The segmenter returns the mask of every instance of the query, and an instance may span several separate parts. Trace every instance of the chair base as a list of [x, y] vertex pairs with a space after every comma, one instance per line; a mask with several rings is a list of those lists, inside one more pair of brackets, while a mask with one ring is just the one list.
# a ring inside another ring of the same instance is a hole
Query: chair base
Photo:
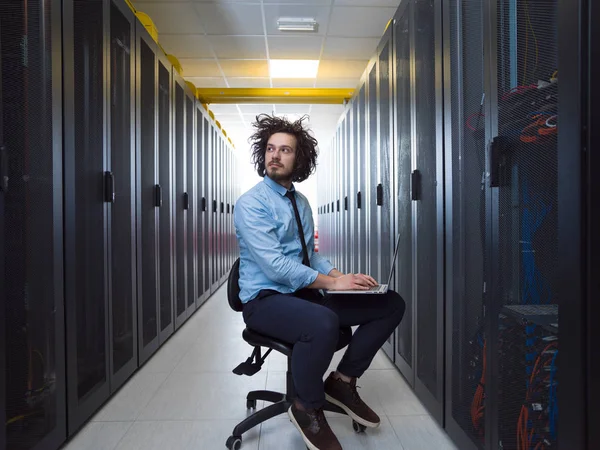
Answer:
[[[232, 432], [232, 436], [241, 438], [243, 434], [256, 426], [276, 416], [287, 412], [293, 402], [292, 398], [285, 394], [271, 391], [260, 390], [248, 393], [247, 398], [247, 406], [256, 405], [256, 401], [261, 400], [274, 403], [256, 412], [239, 423]], [[336, 405], [326, 402], [323, 410], [343, 414], [347, 414], [344, 410]]]

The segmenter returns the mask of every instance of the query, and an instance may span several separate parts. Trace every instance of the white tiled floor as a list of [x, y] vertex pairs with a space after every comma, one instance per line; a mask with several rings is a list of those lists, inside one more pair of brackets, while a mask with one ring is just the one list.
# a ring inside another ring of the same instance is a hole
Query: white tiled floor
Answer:
[[[226, 300], [226, 290], [222, 288], [165, 344], [64, 448], [68, 450], [202, 450], [225, 449], [225, 442], [236, 424], [246, 416], [246, 395], [249, 390], [266, 389], [284, 392], [286, 360], [281, 354], [273, 352], [260, 372], [251, 377], [233, 375], [232, 369], [249, 356], [252, 348], [240, 338], [244, 325], [241, 314], [231, 311]], [[345, 450], [373, 449], [382, 450], [451, 450], [456, 448], [429, 415], [384, 353], [379, 352], [369, 369], [359, 381], [361, 397], [382, 417], [382, 426], [356, 435], [348, 417], [327, 413], [329, 422]], [[243, 435], [242, 450], [302, 450], [306, 448], [299, 434], [284, 414]], [[337, 352], [332, 362], [332, 369], [340, 359], [342, 352]]]

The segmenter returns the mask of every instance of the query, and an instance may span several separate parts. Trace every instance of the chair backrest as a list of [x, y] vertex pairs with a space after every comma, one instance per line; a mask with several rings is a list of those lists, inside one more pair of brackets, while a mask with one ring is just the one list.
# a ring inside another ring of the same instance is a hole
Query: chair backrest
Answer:
[[231, 269], [230, 273], [228, 277], [227, 287], [227, 291], [228, 301], [230, 306], [234, 311], [241, 312], [243, 309], [243, 305], [239, 297], [240, 290], [239, 285], [239, 273], [240, 259], [238, 258], [234, 263]]

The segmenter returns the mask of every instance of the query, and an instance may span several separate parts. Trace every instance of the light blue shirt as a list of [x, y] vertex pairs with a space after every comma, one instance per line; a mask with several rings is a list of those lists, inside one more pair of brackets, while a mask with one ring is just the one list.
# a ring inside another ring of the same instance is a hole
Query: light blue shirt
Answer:
[[303, 256], [301, 242], [292, 204], [286, 196], [287, 189], [265, 176], [264, 181], [259, 183], [239, 198], [234, 208], [234, 221], [240, 252], [240, 298], [243, 304], [254, 299], [260, 290], [267, 289], [274, 290], [284, 294], [293, 293], [311, 284], [316, 280], [318, 273], [329, 274], [334, 267], [329, 261], [314, 252], [314, 226], [312, 212], [307, 198], [296, 191], [296, 202], [301, 220], [311, 268], [302, 264]]

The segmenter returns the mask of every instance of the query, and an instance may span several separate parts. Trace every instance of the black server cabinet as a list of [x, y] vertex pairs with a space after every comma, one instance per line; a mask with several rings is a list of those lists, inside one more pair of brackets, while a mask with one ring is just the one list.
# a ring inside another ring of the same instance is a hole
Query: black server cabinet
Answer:
[[[558, 418], [557, 385], [564, 387], [562, 355], [578, 348], [563, 347], [559, 339], [558, 323], [563, 329], [562, 313], [581, 299], [565, 289], [568, 278], [576, 278], [576, 266], [559, 273], [559, 260], [574, 253], [559, 254], [559, 221], [568, 220], [562, 211], [578, 198], [561, 189], [561, 184], [581, 173], [568, 163], [559, 168], [559, 157], [570, 163], [577, 148], [570, 143], [559, 148], [558, 116], [562, 97], [557, 76], [559, 67], [557, 38], [565, 39], [576, 30], [559, 30], [559, 1], [531, 2], [522, 0], [510, 3], [499, 1], [488, 2], [489, 26], [486, 52], [489, 70], [486, 86], [486, 107], [489, 177], [486, 181], [488, 194], [488, 239], [490, 302], [486, 356], [490, 366], [486, 392], [490, 407], [486, 409], [486, 428], [490, 448], [528, 448], [557, 446], [558, 441]], [[561, 236], [576, 247], [578, 229], [574, 236]], [[559, 316], [559, 289], [564, 296]], [[562, 417], [571, 412], [562, 408]], [[563, 448], [576, 448], [566, 442]], [[565, 3], [563, 13], [569, 15], [568, 9]], [[580, 215], [570, 217], [576, 221]]]
[[179, 328], [187, 318], [187, 254], [188, 250], [187, 227], [187, 210], [186, 206], [187, 200], [186, 165], [186, 86], [182, 77], [173, 68], [174, 106], [173, 114], [174, 128], [174, 165], [175, 225], [175, 303], [175, 329]]
[[345, 224], [344, 231], [345, 238], [344, 242], [345, 262], [346, 273], [354, 273], [352, 266], [352, 246], [351, 235], [352, 231], [351, 186], [351, 178], [352, 174], [351, 157], [352, 152], [351, 141], [351, 131], [350, 110], [347, 110], [344, 121], [344, 180], [343, 212]]
[[210, 250], [211, 278], [211, 294], [215, 292], [218, 288], [218, 224], [217, 181], [217, 166], [218, 162], [217, 158], [218, 148], [218, 134], [214, 121], [211, 122], [212, 132], [212, 144], [210, 150], [210, 191], [212, 218], [211, 223], [210, 238], [211, 252]]
[[[395, 244], [396, 240], [393, 235], [391, 188], [393, 163], [392, 142], [393, 109], [392, 94], [392, 58], [393, 42], [392, 37], [393, 27], [389, 26], [386, 30], [377, 51], [377, 80], [378, 136], [379, 150], [377, 156], [377, 179], [371, 184], [376, 184], [375, 192], [376, 196], [377, 219], [375, 235], [376, 239], [377, 257], [379, 268], [377, 272], [379, 283], [387, 283], [391, 267]], [[393, 362], [395, 355], [395, 337], [393, 333], [383, 345], [383, 349]]]
[[224, 266], [224, 205], [224, 185], [225, 181], [223, 173], [224, 152], [225, 148], [223, 136], [220, 127], [218, 133], [219, 138], [218, 139], [219, 145], [217, 155], [217, 169], [216, 184], [218, 195], [218, 245], [218, 279], [219, 285], [223, 282]]
[[394, 19], [394, 70], [393, 74], [394, 84], [395, 119], [394, 136], [394, 180], [392, 197], [394, 204], [395, 235], [399, 240], [394, 279], [394, 288], [404, 299], [406, 307], [403, 319], [395, 333], [395, 364], [411, 386], [415, 384], [413, 341], [414, 324], [413, 277], [413, 255], [412, 192], [418, 193], [411, 189], [412, 151], [411, 64], [411, 35], [412, 23], [410, 19], [411, 4], [405, 1], [398, 10]]
[[443, 238], [443, 141], [442, 116], [441, 35], [441, 1], [415, 0], [412, 15], [414, 43], [413, 48], [413, 99], [414, 135], [413, 161], [418, 192], [415, 198], [413, 212], [415, 255], [414, 289], [415, 297], [415, 391], [421, 400], [436, 419], [442, 422], [443, 382]]
[[205, 170], [205, 152], [207, 147], [206, 140], [208, 130], [206, 126], [207, 122], [203, 112], [204, 110], [201, 103], [197, 101], [196, 114], [196, 167], [197, 179], [195, 184], [197, 189], [196, 196], [197, 200], [196, 207], [196, 217], [197, 229], [196, 233], [197, 245], [196, 273], [197, 281], [197, 286], [196, 309], [208, 298], [207, 293], [205, 274], [206, 262], [206, 243], [205, 239], [206, 233], [206, 192], [205, 185], [206, 181]]
[[203, 243], [203, 273], [204, 287], [202, 288], [207, 299], [211, 294], [211, 278], [212, 274], [211, 265], [211, 255], [212, 247], [210, 239], [211, 233], [211, 223], [212, 219], [210, 186], [211, 174], [210, 170], [211, 164], [210, 153], [210, 149], [212, 145], [212, 136], [209, 118], [205, 115], [203, 119], [203, 130], [204, 128], [203, 139], [204, 145], [202, 153], [203, 169], [203, 178], [202, 182], [203, 190], [202, 203], [203, 225], [202, 235]]
[[109, 171], [107, 127], [107, 115], [109, 90], [105, 82], [109, 65], [105, 29], [109, 14], [107, 3], [102, 0], [90, 1], [75, 0], [64, 3], [63, 39], [64, 85], [71, 87], [64, 90], [64, 164], [65, 276], [67, 379], [69, 434], [73, 434], [110, 395], [109, 308], [110, 293], [108, 281], [109, 275], [108, 254], [110, 226], [108, 213], [110, 206], [107, 202], [105, 179]]
[[197, 149], [195, 126], [196, 121], [195, 92], [195, 88], [192, 89], [193, 85], [186, 83], [187, 87], [185, 100], [186, 128], [186, 191], [184, 195], [184, 207], [186, 214], [186, 226], [187, 248], [186, 262], [187, 270], [186, 274], [187, 290], [187, 296], [186, 313], [188, 318], [195, 311], [197, 298], [196, 273], [196, 258], [198, 247], [197, 243], [196, 220], [196, 147]]
[[352, 109], [350, 114], [351, 130], [351, 143], [350, 147], [351, 163], [351, 179], [350, 188], [348, 193], [349, 199], [349, 207], [351, 211], [351, 237], [350, 246], [352, 254], [352, 260], [351, 269], [353, 273], [364, 273], [360, 267], [359, 243], [360, 239], [359, 229], [360, 211], [358, 207], [359, 173], [360, 150], [358, 144], [358, 127], [359, 105], [356, 97], [352, 103]]
[[[596, 434], [596, 427], [600, 420], [600, 409], [593, 407], [585, 408], [581, 401], [588, 399], [588, 405], [597, 405], [600, 400], [600, 361], [597, 357], [597, 350], [600, 346], [600, 332], [594, 321], [600, 314], [598, 299], [600, 294], [597, 281], [600, 276], [600, 243], [597, 231], [600, 225], [597, 205], [600, 200], [600, 183], [592, 174], [598, 173], [599, 163], [597, 152], [589, 152], [585, 161], [581, 162], [583, 154], [565, 154], [561, 151], [559, 155], [559, 169], [573, 164], [586, 167], [588, 189], [585, 208], [589, 215], [586, 228], [587, 255], [581, 254], [579, 250], [560, 260], [560, 270], [569, 270], [580, 273], [577, 261], [581, 262], [583, 256], [587, 259], [586, 301], [561, 313], [563, 322], [576, 323], [578, 318], [587, 317], [587, 321], [580, 332], [567, 336], [562, 336], [563, 344], [580, 350], [572, 352], [575, 359], [571, 365], [569, 360], [561, 359], [561, 365], [573, 368], [569, 375], [574, 380], [567, 389], [563, 388], [559, 397], [559, 407], [568, 407], [570, 399], [576, 399], [574, 408], [580, 412], [561, 419], [561, 441], [573, 446], [580, 445], [573, 437], [585, 434], [587, 448], [591, 450]], [[589, 47], [586, 54], [577, 54], [573, 58], [572, 43], [562, 39], [559, 45], [559, 60], [568, 64], [571, 69], [563, 70], [562, 77], [572, 81], [573, 94], [561, 91], [561, 98], [569, 99], [570, 103], [561, 100], [561, 107], [569, 117], [577, 118], [567, 132], [564, 128], [559, 138], [559, 149], [565, 148], [565, 144], [578, 144], [576, 135], [581, 128], [582, 110], [576, 111], [583, 101], [585, 106], [600, 101], [597, 86], [593, 82], [581, 90], [582, 77], [579, 71], [583, 65], [577, 59], [586, 56], [586, 63], [591, 69], [589, 80], [597, 80], [600, 75], [598, 64], [592, 64], [599, 52], [600, 10], [598, 3], [592, 3], [587, 22], [588, 30], [579, 30], [578, 44], [585, 41], [589, 35]], [[576, 207], [573, 211], [563, 208], [559, 221], [559, 254], [564, 255], [563, 250], [572, 251], [573, 247], [563, 248], [569, 244], [563, 237], [577, 233], [580, 224], [575, 221], [569, 221], [568, 217], [582, 207], [582, 202], [570, 202]], [[585, 143], [586, 148], [597, 148], [600, 125], [598, 113], [592, 109], [587, 120], [587, 128], [590, 132]], [[583, 198], [580, 180], [572, 177], [559, 185], [559, 199], [564, 195]], [[565, 24], [575, 24], [581, 14], [582, 4], [577, 8], [571, 8], [569, 12], [559, 9], [559, 15], [565, 22], [559, 25], [560, 30], [566, 29]], [[568, 294], [582, 294], [580, 284], [561, 286], [560, 298], [568, 298]], [[583, 379], [584, 369], [589, 384], [584, 391], [583, 384], [577, 381]], [[581, 344], [585, 334], [589, 343], [585, 353]], [[576, 229], [571, 230], [562, 225], [567, 223]], [[569, 106], [574, 109], [572, 116], [568, 110]], [[585, 423], [583, 413], [588, 416]], [[585, 315], [581, 313], [585, 306]]]
[[157, 102], [158, 110], [158, 175], [159, 185], [157, 195], [157, 203], [160, 204], [159, 209], [159, 312], [159, 344], [164, 343], [174, 331], [174, 291], [175, 287], [174, 278], [175, 269], [174, 260], [175, 255], [174, 224], [175, 201], [174, 192], [174, 174], [173, 141], [172, 136], [173, 126], [172, 67], [165, 54], [157, 51], [158, 61], [158, 98]]
[[489, 255], [486, 251], [486, 193], [484, 188], [486, 143], [485, 139], [484, 68], [484, 26], [483, 3], [453, 0], [444, 4], [444, 53], [449, 56], [449, 63], [444, 66], [445, 114], [446, 254], [445, 264], [446, 276], [446, 329], [445, 426], [448, 433], [461, 449], [484, 448], [485, 442], [486, 407], [485, 400], [487, 362], [485, 354], [488, 340], [484, 319], [486, 300], [486, 270]]
[[348, 170], [347, 171], [348, 153], [348, 146], [346, 137], [347, 119], [344, 113], [339, 126], [340, 134], [340, 175], [338, 180], [340, 188], [340, 231], [340, 256], [341, 260], [340, 265], [344, 273], [349, 273], [350, 269], [348, 264], [350, 254], [348, 244], [348, 211], [346, 207]]
[[367, 110], [365, 117], [367, 121], [367, 147], [368, 151], [367, 172], [367, 243], [368, 273], [379, 282], [381, 278], [379, 271], [379, 259], [381, 256], [381, 249], [377, 247], [377, 238], [376, 234], [378, 225], [377, 218], [378, 209], [377, 200], [377, 170], [379, 147], [378, 125], [379, 119], [377, 100], [377, 62], [374, 57], [367, 68], [366, 86]]
[[159, 211], [162, 195], [159, 177], [157, 130], [158, 120], [158, 104], [157, 100], [158, 88], [157, 57], [158, 47], [141, 23], [137, 20], [136, 25], [136, 109], [136, 129], [137, 227], [137, 279], [138, 345], [139, 365], [143, 364], [159, 347], [159, 314], [160, 310], [159, 263]]
[[108, 98], [108, 143], [107, 156], [109, 170], [105, 172], [104, 189], [108, 206], [109, 250], [109, 336], [111, 392], [116, 391], [129, 377], [137, 367], [136, 273], [135, 160], [135, 135], [134, 131], [135, 117], [135, 15], [124, 2], [119, 1], [108, 3], [105, 10], [105, 28], [105, 34], [108, 38], [108, 70], [107, 77], [109, 89]]
[[56, 2], [5, 1], [0, 3], [0, 75], [1, 89], [0, 194], [0, 221], [1, 261], [0, 284], [3, 296], [1, 306], [5, 329], [0, 339], [4, 350], [0, 356], [2, 369], [2, 428], [0, 446], [16, 450], [27, 449], [57, 448], [64, 441], [66, 434], [64, 323], [63, 232], [63, 187], [61, 4]]
[[355, 120], [358, 131], [358, 145], [357, 150], [359, 159], [357, 168], [358, 178], [358, 183], [356, 197], [356, 201], [358, 213], [358, 237], [357, 250], [359, 257], [359, 273], [369, 273], [367, 242], [368, 224], [368, 208], [367, 204], [368, 200], [367, 192], [368, 188], [368, 153], [367, 144], [368, 140], [367, 135], [367, 108], [366, 85], [365, 80], [363, 79], [358, 90], [357, 100], [358, 104], [358, 113]]

